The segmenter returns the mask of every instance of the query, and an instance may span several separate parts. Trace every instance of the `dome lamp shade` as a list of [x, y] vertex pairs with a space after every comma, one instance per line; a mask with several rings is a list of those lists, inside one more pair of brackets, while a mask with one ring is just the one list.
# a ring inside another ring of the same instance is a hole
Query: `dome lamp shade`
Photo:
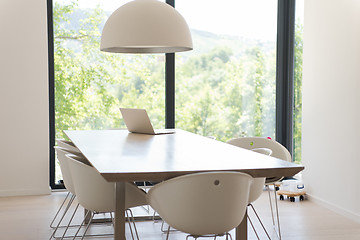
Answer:
[[166, 3], [155, 0], [135, 0], [121, 6], [114, 12], [110, 16], [106, 22], [102, 32], [100, 48], [101, 51], [117, 53], [167, 53], [188, 51], [193, 49], [191, 33], [189, 28], [185, 20], [175, 8]]

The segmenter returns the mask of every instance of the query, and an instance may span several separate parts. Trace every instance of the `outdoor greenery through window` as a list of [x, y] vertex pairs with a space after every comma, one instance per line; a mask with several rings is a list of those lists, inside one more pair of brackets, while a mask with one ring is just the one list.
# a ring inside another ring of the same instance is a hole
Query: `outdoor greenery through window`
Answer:
[[[213, 136], [222, 141], [227, 141], [232, 138], [244, 136], [261, 136], [275, 138], [275, 109], [276, 53], [277, 15], [277, 0], [268, 0], [236, 1], [232, 0], [214, 1], [200, 0], [196, 1], [188, 0], [176, 1], [176, 7], [184, 16], [187, 21], [192, 32], [194, 47], [193, 51], [176, 54], [176, 126], [180, 128], [206, 136]], [[207, 11], [200, 11], [205, 5]]]
[[[174, 4], [178, 10], [185, 18], [189, 25], [193, 36], [194, 50], [176, 54], [176, 106], [175, 113], [176, 127], [206, 136], [214, 136], [217, 140], [224, 141], [243, 136], [262, 136], [275, 138], [275, 107], [277, 0], [244, 0], [204, 1], [179, 0]], [[54, 54], [55, 88], [55, 127], [57, 139], [65, 138], [63, 130], [125, 128], [118, 107], [146, 108], [155, 128], [165, 128], [165, 54], [115, 54], [100, 52], [99, 47], [102, 28], [108, 16], [126, 1], [96, 0], [53, 0]], [[301, 155], [301, 101], [302, 47], [302, 22], [297, 20], [296, 29], [295, 77], [294, 145], [296, 155], [294, 159], [299, 163]], [[62, 178], [58, 167], [56, 173], [56, 181]]]
[[302, 115], [302, 85], [303, 47], [303, 28], [304, 0], [296, 0], [295, 29], [295, 35], [294, 58], [294, 99], [293, 122], [293, 160], [297, 163], [301, 163], [301, 137]]
[[[125, 126], [121, 119], [119, 110], [119, 106], [147, 109], [153, 124], [155, 128], [163, 128], [164, 124], [165, 100], [164, 66], [165, 56], [156, 54], [137, 55], [104, 53], [99, 50], [101, 32], [106, 19], [118, 6], [117, 4], [107, 9], [102, 8], [101, 1], [96, 2], [87, 0], [61, 1], [54, 0], [53, 5], [54, 37], [55, 102], [55, 117], [56, 139], [66, 138], [62, 130], [80, 130], [121, 128]], [[56, 163], [56, 181], [61, 179], [61, 173]]]

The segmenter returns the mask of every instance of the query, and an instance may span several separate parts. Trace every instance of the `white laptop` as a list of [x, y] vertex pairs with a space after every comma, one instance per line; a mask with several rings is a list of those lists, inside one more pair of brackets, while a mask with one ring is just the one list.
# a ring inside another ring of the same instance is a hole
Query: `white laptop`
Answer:
[[133, 133], [137, 133], [154, 135], [161, 134], [170, 134], [175, 132], [175, 129], [158, 129], [154, 130], [147, 113], [145, 109], [124, 108], [120, 108], [121, 113], [128, 130], [129, 131]]

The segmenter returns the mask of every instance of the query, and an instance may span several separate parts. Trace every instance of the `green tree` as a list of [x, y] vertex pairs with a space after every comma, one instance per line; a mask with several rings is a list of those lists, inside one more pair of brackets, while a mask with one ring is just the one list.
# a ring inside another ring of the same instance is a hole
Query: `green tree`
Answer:
[[62, 130], [73, 129], [99, 129], [125, 127], [120, 117], [119, 106], [148, 108], [155, 126], [159, 127], [164, 125], [164, 80], [164, 59], [154, 55], [126, 56], [119, 54], [102, 53], [99, 49], [101, 28], [107, 17], [106, 13], [98, 7], [91, 9], [79, 9], [75, 0], [74, 2], [65, 6], [55, 2], [53, 11], [54, 21], [55, 107], [56, 138], [64, 138]]
[[223, 138], [225, 130], [222, 126], [225, 120], [224, 109], [221, 103], [225, 93], [224, 83], [228, 81], [227, 65], [229, 62], [232, 52], [226, 47], [218, 47], [200, 55], [193, 56], [189, 58], [176, 68], [176, 79], [177, 83], [176, 88], [176, 126], [183, 129], [207, 136], [209, 135]]
[[231, 60], [233, 61], [227, 63], [226, 68], [227, 75], [226, 76], [226, 81], [222, 82], [222, 88], [224, 89], [224, 93], [221, 98], [221, 103], [223, 111], [223, 115], [225, 116], [223, 127], [225, 132], [223, 133], [218, 133], [219, 140], [227, 141], [232, 138], [244, 136], [245, 134], [243, 127], [242, 128], [244, 118], [243, 113], [243, 99], [244, 77], [244, 67], [242, 61]]
[[[193, 55], [186, 60], [182, 57], [182, 64], [176, 67], [176, 79], [177, 83], [176, 94], [176, 126], [191, 131], [201, 134], [214, 136], [219, 140], [226, 141], [231, 138], [248, 135], [257, 135], [262, 136], [264, 133], [264, 122], [272, 124], [275, 120], [269, 121], [263, 114], [274, 113], [275, 104], [270, 101], [275, 101], [273, 96], [265, 100], [263, 96], [272, 96], [275, 92], [275, 86], [268, 86], [275, 83], [275, 71], [270, 68], [274, 66], [274, 51], [267, 51], [260, 44], [247, 49], [246, 54], [236, 58], [234, 54], [228, 47], [220, 46], [199, 55]], [[266, 127], [267, 132], [275, 129], [274, 126]], [[213, 111], [208, 111], [210, 105]], [[268, 62], [272, 62], [269, 64], [264, 64]]]
[[263, 132], [263, 124], [262, 120], [263, 110], [263, 94], [264, 72], [264, 66], [265, 68], [264, 59], [264, 55], [260, 48], [258, 47], [254, 47], [251, 51], [255, 62], [254, 65], [254, 69], [251, 75], [252, 80], [254, 85], [254, 113], [253, 117], [255, 132], [255, 136], [262, 136]]
[[[99, 51], [100, 31], [108, 15], [98, 7], [94, 9], [78, 9], [76, 1], [72, 4], [62, 5], [55, 3], [54, 11], [55, 75], [55, 108], [57, 138], [64, 137], [61, 130], [70, 129], [99, 129], [124, 127], [118, 107], [127, 107], [146, 108], [155, 127], [164, 128], [165, 108], [164, 55], [132, 55], [103, 53]], [[249, 40], [249, 44], [245, 41], [236, 39], [224, 40], [221, 44], [207, 36], [205, 44], [209, 41], [216, 47], [202, 46], [207, 50], [197, 54], [183, 55], [176, 55], [176, 127], [200, 134], [215, 136], [218, 140], [225, 141], [235, 137], [246, 136], [267, 136], [274, 137], [275, 127], [275, 51], [271, 43], [258, 42]], [[294, 137], [298, 143], [301, 138], [301, 105], [301, 68], [297, 67], [295, 71], [295, 95], [296, 117]], [[296, 62], [301, 61], [302, 48], [296, 52]], [[232, 45], [223, 44], [233, 40]], [[296, 38], [297, 44], [302, 40]], [[198, 36], [194, 34], [194, 42]]]
[[54, 56], [55, 80], [55, 110], [56, 138], [63, 138], [62, 130], [69, 129], [87, 129], [96, 128], [99, 126], [111, 126], [117, 121], [116, 118], [103, 118], [109, 115], [114, 116], [114, 105], [118, 103], [118, 99], [107, 91], [108, 87], [116, 83], [118, 79], [109, 77], [109, 68], [103, 66], [102, 62], [110, 62], [113, 66], [115, 61], [112, 57], [100, 53], [93, 49], [98, 49], [98, 40], [100, 36], [98, 26], [103, 20], [105, 16], [104, 12], [96, 9], [86, 14], [86, 18], [81, 19], [77, 24], [69, 24], [76, 9], [76, 2], [69, 5], [61, 5], [55, 2], [54, 11], [54, 47], [55, 51]]
[[294, 54], [295, 58], [294, 79], [294, 112], [293, 119], [294, 117], [293, 134], [293, 142], [294, 154], [293, 158], [295, 162], [299, 163], [301, 160], [301, 137], [302, 115], [302, 88], [303, 56], [303, 25], [298, 20], [295, 29], [295, 45]]

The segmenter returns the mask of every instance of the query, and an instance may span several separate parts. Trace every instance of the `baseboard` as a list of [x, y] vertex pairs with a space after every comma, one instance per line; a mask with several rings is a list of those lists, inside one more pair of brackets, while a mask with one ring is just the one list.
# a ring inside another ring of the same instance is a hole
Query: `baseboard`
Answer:
[[330, 210], [335, 212], [341, 215], [357, 222], [360, 223], [360, 215], [355, 214], [343, 208], [317, 197], [307, 193], [306, 195], [307, 199], [315, 203], [325, 207]]
[[7, 190], [0, 190], [0, 197], [4, 197], [19, 196], [39, 195], [47, 195], [51, 194], [51, 190], [50, 187], [49, 188], [41, 189], [25, 189]]

